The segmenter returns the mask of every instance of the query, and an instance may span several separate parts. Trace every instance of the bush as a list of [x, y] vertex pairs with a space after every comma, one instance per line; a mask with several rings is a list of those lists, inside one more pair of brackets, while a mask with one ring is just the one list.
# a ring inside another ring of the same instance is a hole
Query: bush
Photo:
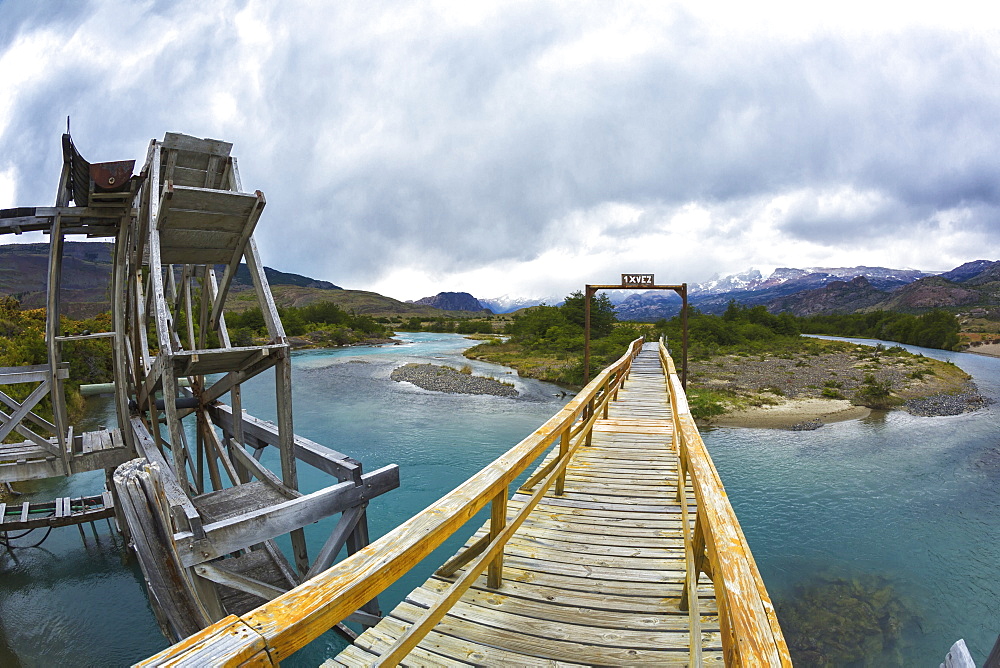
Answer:
[[725, 396], [717, 392], [703, 389], [689, 388], [687, 395], [689, 408], [693, 417], [697, 420], [704, 420], [726, 413]]
[[891, 384], [887, 381], [877, 381], [873, 374], [866, 374], [863, 383], [856, 391], [853, 403], [874, 409], [885, 410], [890, 408], [896, 404], [891, 392]]

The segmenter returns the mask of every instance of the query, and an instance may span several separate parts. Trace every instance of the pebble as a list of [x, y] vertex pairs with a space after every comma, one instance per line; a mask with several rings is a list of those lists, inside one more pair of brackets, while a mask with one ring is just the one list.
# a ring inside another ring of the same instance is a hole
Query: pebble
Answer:
[[811, 420], [794, 424], [789, 429], [792, 431], [808, 431], [815, 430], [821, 427], [824, 423], [818, 419]]
[[394, 369], [390, 375], [391, 380], [399, 382], [409, 382], [423, 389], [442, 392], [509, 397], [516, 397], [520, 393], [513, 387], [491, 378], [462, 373], [452, 368], [429, 364], [417, 364], [411, 363]]
[[956, 394], [937, 394], [922, 398], [908, 400], [903, 407], [907, 412], [917, 416], [928, 417], [956, 415], [977, 410], [991, 404], [993, 400], [985, 397], [976, 392], [965, 392]]

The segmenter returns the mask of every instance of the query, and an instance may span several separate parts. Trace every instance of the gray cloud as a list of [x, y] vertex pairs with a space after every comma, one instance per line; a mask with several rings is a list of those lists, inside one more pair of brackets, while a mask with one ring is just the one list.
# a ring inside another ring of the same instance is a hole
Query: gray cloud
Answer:
[[[788, 241], [805, 240], [849, 251], [850, 244], [935, 228], [929, 222], [938, 212], [966, 208], [964, 223], [980, 240], [995, 239], [1000, 142], [993, 131], [1000, 104], [992, 89], [1000, 68], [990, 41], [972, 34], [914, 28], [883, 35], [816, 32], [798, 39], [742, 33], [721, 40], [709, 25], [682, 10], [646, 17], [640, 3], [634, 22], [605, 14], [605, 4], [581, 5], [575, 12], [548, 2], [504, 8], [482, 21], [465, 21], [456, 8], [440, 12], [407, 3], [226, 3], [206, 10], [201, 3], [66, 3], [58, 13], [26, 2], [0, 3], [0, 59], [18, 50], [43, 60], [44, 68], [16, 85], [8, 116], [0, 112], [0, 172], [14, 170], [18, 204], [43, 204], [51, 200], [59, 160], [58, 137], [70, 113], [78, 145], [92, 159], [142, 158], [148, 140], [170, 130], [234, 141], [246, 189], [263, 189], [270, 202], [258, 234], [268, 264], [363, 288], [385, 277], [387, 268], [409, 264], [441, 278], [443, 290], [449, 276], [490, 263], [527, 263], [549, 250], [567, 216], [618, 201], [644, 211], [635, 224], [608, 220], [605, 234], [627, 236], [647, 227], [670, 228], [662, 214], [694, 201], [738, 219], [773, 198], [800, 194], [775, 228]], [[868, 193], [878, 204], [857, 209], [824, 205], [823, 193]], [[704, 231], [724, 234], [730, 223], [716, 219]], [[721, 267], [704, 267], [698, 281]]]

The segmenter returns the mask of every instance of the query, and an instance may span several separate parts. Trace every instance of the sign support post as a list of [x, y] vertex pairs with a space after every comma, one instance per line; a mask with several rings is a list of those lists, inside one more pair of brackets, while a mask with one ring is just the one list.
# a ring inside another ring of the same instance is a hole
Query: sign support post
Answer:
[[591, 301], [599, 289], [636, 289], [659, 290], [674, 290], [682, 299], [681, 315], [682, 333], [681, 345], [682, 349], [682, 360], [681, 377], [682, 385], [686, 391], [688, 360], [688, 317], [687, 284], [673, 285], [656, 285], [653, 274], [621, 274], [621, 285], [596, 285], [586, 284], [585, 289], [584, 316], [584, 385], [590, 381], [590, 359]]

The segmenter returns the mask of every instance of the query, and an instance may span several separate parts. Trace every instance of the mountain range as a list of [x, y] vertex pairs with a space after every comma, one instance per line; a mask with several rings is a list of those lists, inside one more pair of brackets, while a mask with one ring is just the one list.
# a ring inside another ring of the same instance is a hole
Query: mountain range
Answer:
[[[766, 275], [755, 268], [689, 286], [689, 303], [707, 313], [722, 313], [731, 299], [745, 305], [764, 305], [769, 311], [807, 315], [882, 310], [919, 312], [934, 308], [965, 309], [1000, 307], [1000, 260], [975, 260], [943, 273], [864, 266], [841, 268], [779, 268]], [[330, 282], [264, 267], [278, 306], [301, 306], [320, 301], [332, 301], [346, 309], [375, 316], [473, 317], [495, 313], [507, 313], [542, 303], [558, 306], [564, 298], [525, 299], [507, 295], [496, 298], [477, 298], [467, 292], [444, 292], [412, 302], [404, 302], [368, 291], [346, 290]], [[64, 249], [63, 313], [72, 317], [87, 317], [109, 309], [112, 244], [99, 242], [66, 242]], [[0, 244], [0, 295], [13, 294], [26, 309], [45, 306], [48, 244]], [[679, 313], [681, 298], [672, 291], [609, 290], [605, 291], [622, 320], [652, 321]], [[253, 287], [246, 267], [241, 265], [234, 279], [229, 305], [237, 308], [252, 303], [238, 298]]]
[[[443, 310], [424, 304], [411, 304], [371, 292], [344, 289], [330, 282], [265, 267], [265, 273], [278, 307], [301, 306], [323, 301], [333, 301], [346, 310], [378, 317], [398, 316], [411, 317], [471, 317], [470, 312]], [[110, 309], [113, 244], [105, 242], [81, 242], [69, 241], [64, 244], [62, 295], [62, 314], [74, 318], [90, 317]], [[49, 247], [47, 243], [0, 245], [0, 295], [14, 295], [24, 309], [45, 307]], [[253, 289], [249, 271], [243, 263], [236, 272], [226, 307], [238, 311], [254, 306], [255, 300], [240, 299]]]
[[[689, 286], [689, 303], [704, 312], [722, 313], [731, 299], [745, 305], [763, 305], [772, 313], [788, 312], [799, 316], [889, 310], [918, 313], [932, 308], [994, 308], [1000, 305], [1000, 261], [978, 260], [937, 275], [928, 272], [863, 266], [844, 268], [777, 269], [767, 277], [754, 270]], [[680, 298], [674, 293], [650, 291], [629, 296], [615, 306], [619, 318], [646, 321], [674, 315], [680, 311]]]
[[[689, 303], [706, 313], [722, 313], [732, 299], [744, 305], [764, 305], [772, 312], [789, 312], [799, 315], [841, 313], [874, 310], [896, 310], [917, 312], [931, 308], [978, 307], [996, 307], [999, 303], [1000, 261], [977, 260], [940, 274], [918, 270], [863, 266], [848, 267], [778, 268], [766, 276], [757, 268], [725, 276], [716, 276], [706, 282], [690, 284], [688, 288]], [[615, 306], [618, 317], [624, 320], [650, 321], [675, 315], [680, 312], [681, 298], [672, 291], [609, 290], [604, 292]], [[542, 303], [558, 305], [562, 298], [519, 300], [506, 296], [498, 299], [478, 299], [480, 303], [499, 314]]]

